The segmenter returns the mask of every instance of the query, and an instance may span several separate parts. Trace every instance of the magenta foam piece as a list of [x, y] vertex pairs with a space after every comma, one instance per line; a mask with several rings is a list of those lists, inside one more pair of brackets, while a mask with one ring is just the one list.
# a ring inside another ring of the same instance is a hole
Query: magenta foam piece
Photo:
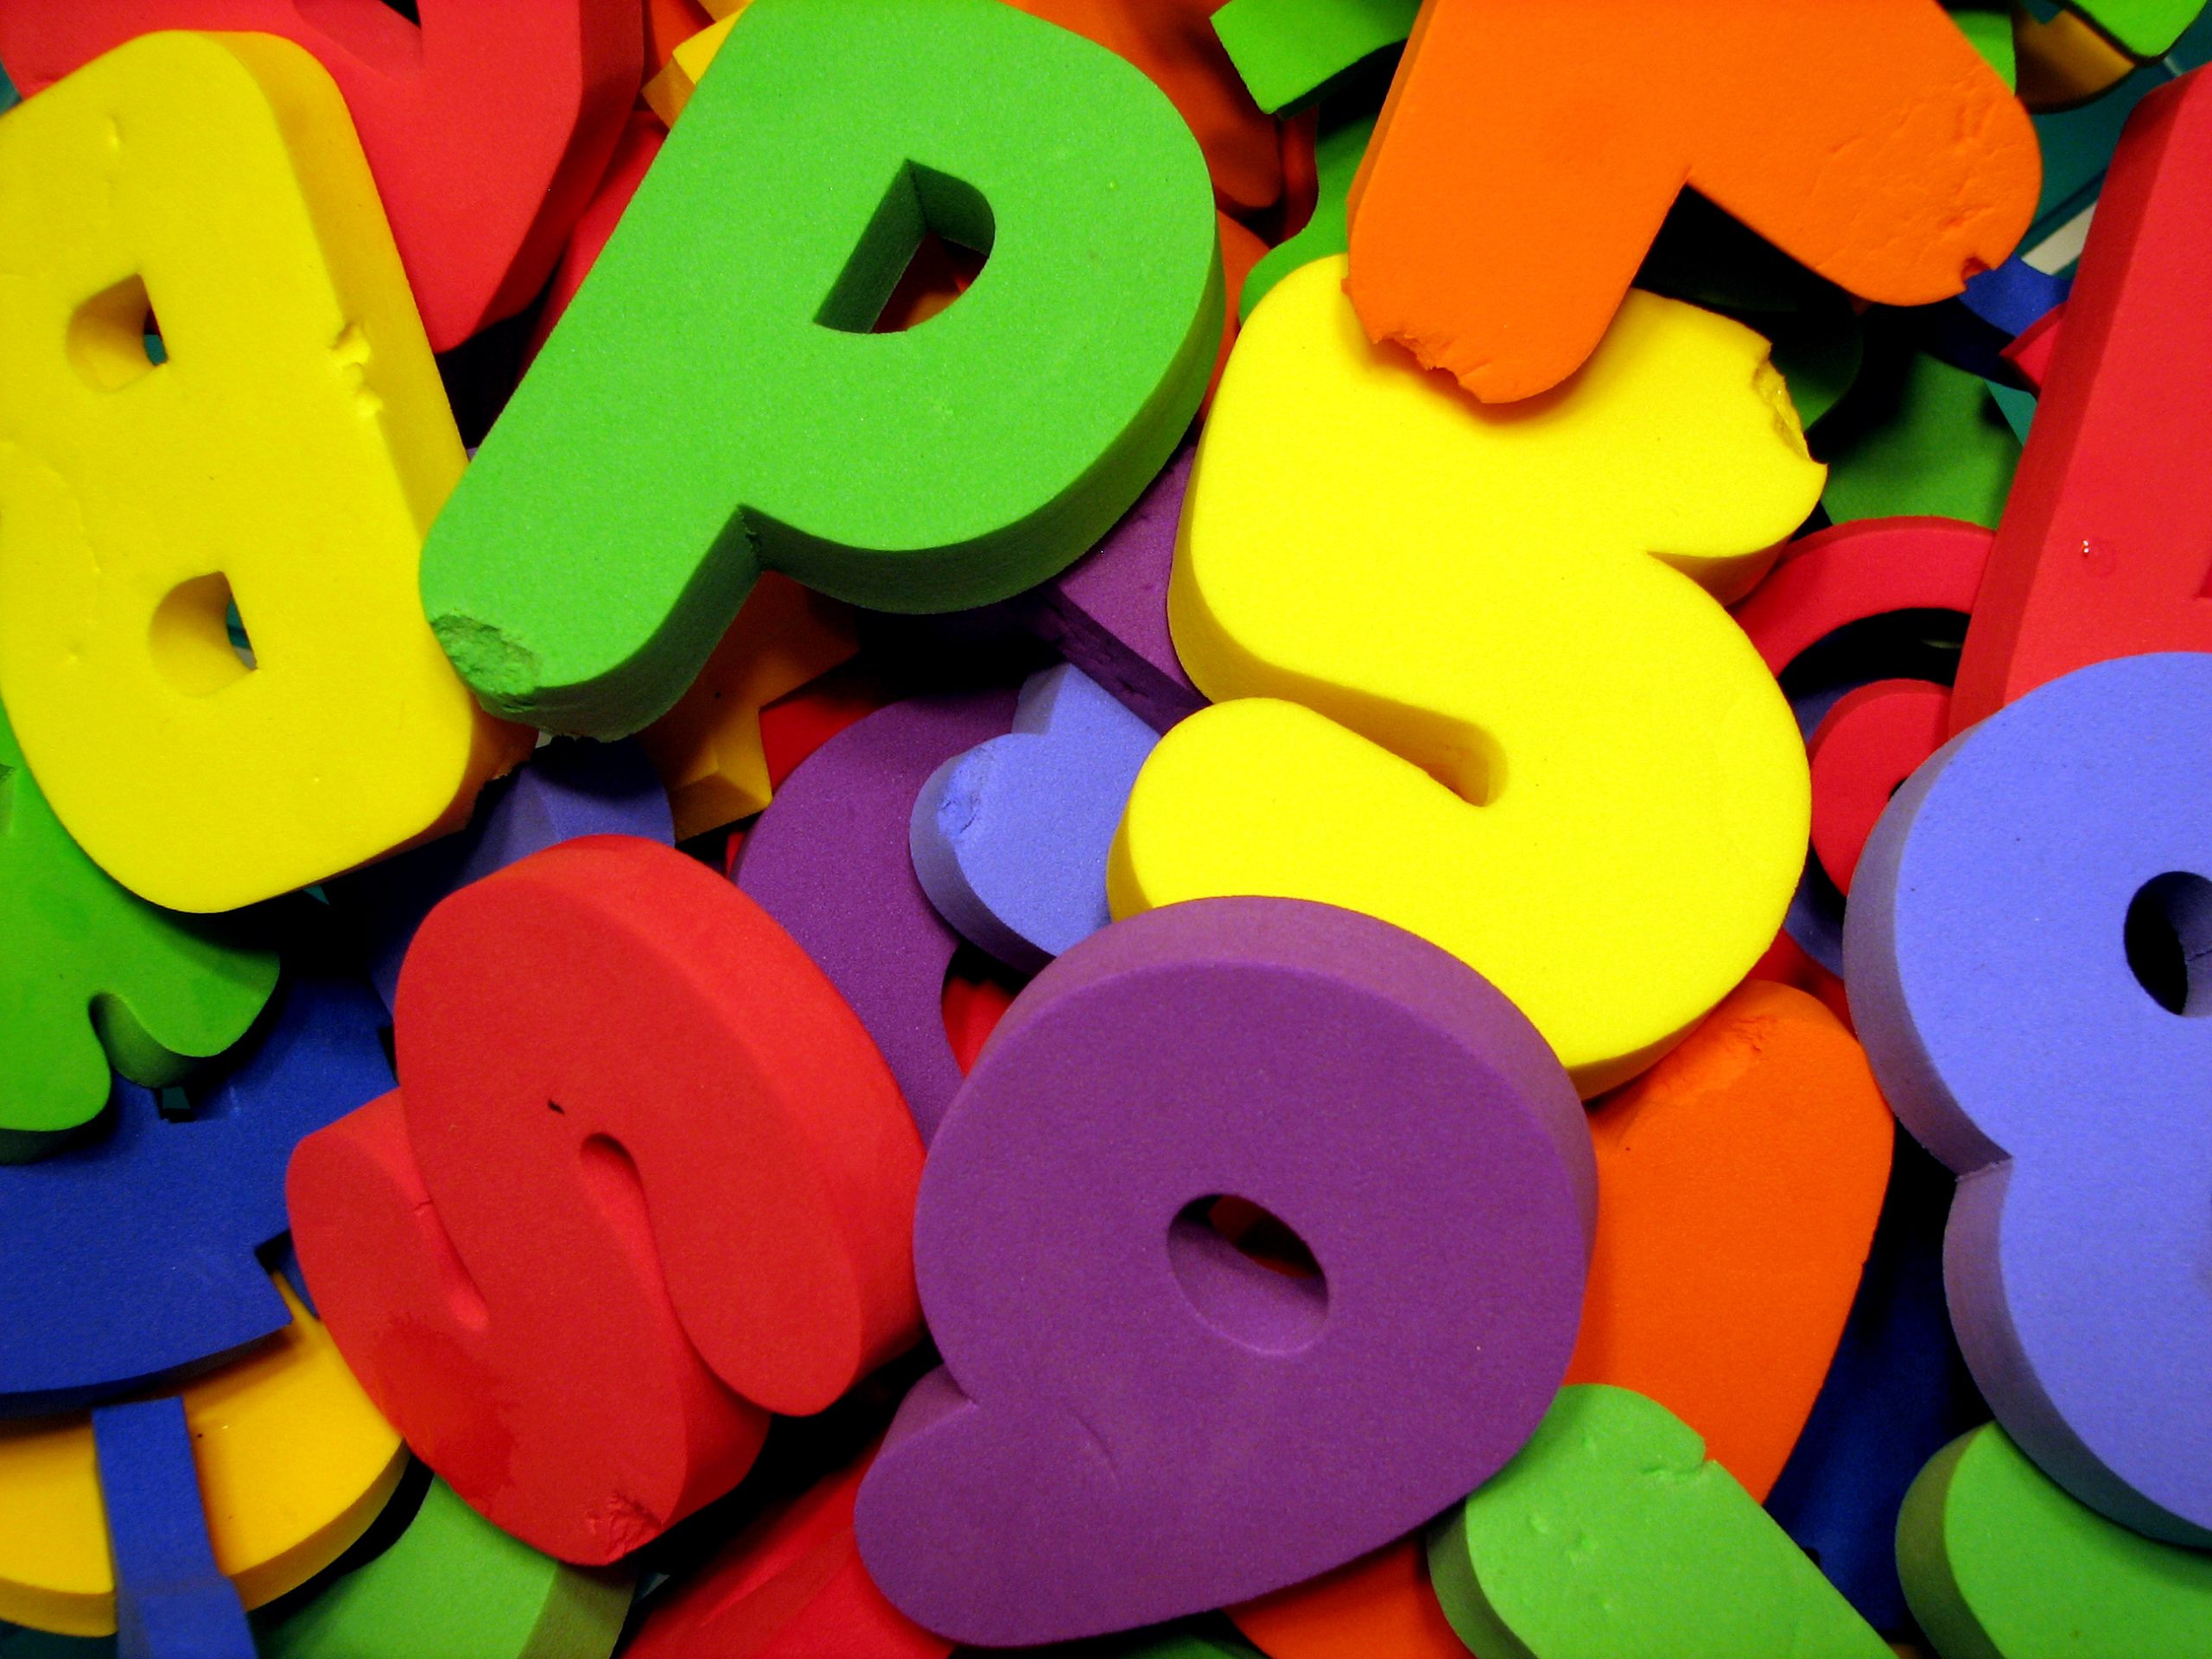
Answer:
[[1947, 1297], [1961, 1351], [1998, 1419], [2024, 1451], [2079, 1499], [2136, 1530], [2182, 1544], [2212, 1544], [2212, 1419], [2190, 1379], [2212, 1376], [2212, 1249], [2206, 1226], [2212, 1175], [2212, 654], [2160, 653], [2105, 661], [2041, 686], [1952, 741], [1899, 789], [1867, 843], [1846, 915], [1845, 948], [1853, 1012], [1883, 1091], [1906, 1127], [1961, 1177], [1944, 1236]]
[[332, 888], [339, 906], [358, 917], [365, 939], [371, 979], [389, 1012], [408, 944], [429, 912], [448, 893], [546, 847], [585, 836], [618, 833], [673, 844], [673, 822], [666, 792], [638, 744], [558, 739], [539, 748], [528, 763], [486, 789], [470, 825], [457, 833], [343, 879]]
[[932, 906], [915, 875], [909, 850], [909, 823], [916, 797], [939, 765], [1011, 729], [1017, 703], [1012, 688], [911, 698], [873, 713], [825, 743], [791, 773], [741, 845], [734, 879], [805, 950], [852, 1007], [889, 1065], [925, 1143], [930, 1140], [963, 1080], [943, 1024], [944, 982], [962, 938]]
[[1056, 578], [1007, 602], [1017, 620], [1162, 733], [1207, 702], [1183, 670], [1170, 638], [1166, 599], [1182, 507], [1195, 449], [1187, 443], [1096, 548]]
[[[1554, 1054], [1510, 1001], [1454, 957], [1379, 920], [1298, 899], [1234, 898], [1185, 902], [1114, 925], [1060, 956], [1017, 998], [940, 1127], [924, 1174], [916, 1223], [916, 1269], [926, 1319], [945, 1361], [910, 1393], [861, 1492], [855, 1527], [868, 1570], [901, 1611], [944, 1637], [985, 1647], [1038, 1644], [1137, 1626], [1241, 1600], [1315, 1575], [1414, 1529], [1501, 1468], [1534, 1430], [1560, 1383], [1578, 1328], [1593, 1223], [1596, 1173], [1583, 1107]], [[1249, 1259], [1202, 1219], [1217, 1195], [1260, 1205], [1305, 1241], [1321, 1276], [1291, 1277]]]

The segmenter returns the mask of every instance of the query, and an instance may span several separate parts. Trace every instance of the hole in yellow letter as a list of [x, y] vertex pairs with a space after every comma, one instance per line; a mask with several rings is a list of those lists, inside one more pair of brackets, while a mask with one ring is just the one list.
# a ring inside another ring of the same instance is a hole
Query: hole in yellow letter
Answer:
[[230, 620], [236, 613], [227, 576], [219, 572], [181, 582], [164, 598], [155, 612], [151, 630], [151, 650], [156, 667], [175, 687], [188, 696], [209, 696], [243, 677], [257, 665], [241, 621], [234, 639]]
[[70, 321], [67, 345], [68, 356], [76, 371], [91, 386], [102, 391], [117, 391], [138, 380], [166, 359], [166, 353], [154, 323], [152, 308], [142, 277], [133, 276], [81, 303]]

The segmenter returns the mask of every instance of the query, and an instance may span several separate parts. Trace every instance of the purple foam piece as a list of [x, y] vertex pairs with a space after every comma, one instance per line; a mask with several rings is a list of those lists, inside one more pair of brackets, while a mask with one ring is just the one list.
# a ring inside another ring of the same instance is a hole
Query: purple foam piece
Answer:
[[525, 766], [487, 788], [471, 825], [460, 832], [347, 877], [335, 888], [340, 903], [359, 918], [367, 942], [371, 978], [389, 1012], [408, 944], [428, 912], [448, 893], [546, 847], [587, 835], [629, 835], [673, 844], [673, 823], [666, 793], [642, 749], [632, 741], [606, 744], [581, 740], [557, 740], [540, 748]]
[[182, 1375], [287, 1325], [291, 1317], [257, 1254], [287, 1231], [283, 1177], [299, 1140], [390, 1090], [394, 1083], [378, 1038], [384, 1014], [371, 990], [359, 981], [289, 965], [267, 1011], [248, 1038], [188, 1085], [188, 1117], [163, 1116], [156, 1094], [118, 1077], [105, 1116], [52, 1158], [0, 1170], [0, 1418], [73, 1408]]
[[[943, 1123], [925, 1166], [916, 1221], [916, 1269], [925, 1316], [945, 1362], [909, 1394], [860, 1493], [855, 1529], [868, 1572], [895, 1605], [940, 1636], [981, 1646], [1039, 1644], [1139, 1625], [1241, 1600], [1314, 1575], [1414, 1529], [1503, 1466], [1535, 1428], [1560, 1382], [1579, 1325], [1592, 1223], [1596, 1173], [1583, 1109], [1559, 1062], [1521, 1013], [1477, 973], [1436, 947], [1372, 918], [1296, 899], [1233, 898], [1183, 903], [1114, 925], [1062, 956], [1017, 998]], [[1323, 1276], [1287, 1277], [1243, 1256], [1200, 1218], [1217, 1194], [1260, 1205], [1305, 1241]]]
[[1166, 600], [1182, 506], [1195, 450], [1187, 443], [1099, 545], [1061, 575], [1007, 603], [1015, 618], [1162, 734], [1207, 702], [1183, 670], [1170, 638]]
[[[1945, 1235], [1945, 1275], [1951, 1316], [1969, 1367], [2003, 1426], [2045, 1471], [2083, 1501], [2134, 1529], [2179, 1543], [2212, 1543], [2212, 1421], [2190, 1380], [2212, 1376], [2212, 1287], [2206, 1217], [2212, 1190], [2212, 655], [2171, 653], [2121, 658], [2084, 669], [2036, 690], [1944, 747], [1897, 792], [1866, 846], [1846, 915], [1846, 959], [1854, 1016], [1883, 1091], [1909, 1129], [1961, 1177]], [[2162, 944], [2166, 973], [2188, 993], [2179, 1013], [2158, 1001], [2130, 966], [2131, 911], [2151, 925], [2136, 942], [2145, 963]]]
[[1159, 739], [1150, 726], [1072, 664], [1061, 664], [1031, 676], [1022, 687], [1013, 730], [941, 765], [913, 802], [909, 841], [916, 874], [936, 910], [964, 938], [1015, 969], [1031, 972], [1109, 923], [1106, 861], [1138, 772]]
[[1008, 732], [1015, 715], [1016, 693], [1009, 688], [909, 699], [875, 712], [830, 740], [791, 772], [741, 845], [734, 879], [807, 951], [850, 1005], [887, 1059], [926, 1144], [963, 1080], [943, 1024], [944, 982], [961, 938], [932, 906], [915, 875], [907, 842], [914, 798], [938, 766], [971, 747]]

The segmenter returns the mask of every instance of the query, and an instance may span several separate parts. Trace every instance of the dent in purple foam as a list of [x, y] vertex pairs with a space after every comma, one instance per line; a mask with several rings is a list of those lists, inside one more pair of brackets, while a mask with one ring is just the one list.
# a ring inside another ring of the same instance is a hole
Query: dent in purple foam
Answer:
[[461, 831], [346, 878], [333, 889], [340, 904], [359, 917], [366, 938], [371, 978], [389, 1012], [406, 949], [428, 912], [451, 893], [550, 845], [588, 835], [626, 834], [672, 844], [675, 832], [666, 793], [642, 749], [632, 741], [609, 744], [558, 738], [537, 750], [525, 766], [488, 786], [472, 823]]
[[[916, 1268], [925, 1316], [946, 1362], [910, 1395], [861, 1491], [855, 1528], [874, 1580], [907, 1615], [946, 1637], [985, 1646], [1039, 1644], [1147, 1624], [1243, 1599], [1314, 1575], [1414, 1529], [1503, 1466], [1536, 1426], [1561, 1380], [1579, 1324], [1592, 1223], [1596, 1173], [1582, 1106], [1553, 1053], [1510, 1001], [1456, 958], [1382, 921], [1297, 899], [1232, 898], [1183, 903], [1114, 925], [1061, 956], [1016, 1000], [940, 1128], [925, 1172], [916, 1222]], [[1215, 1195], [1243, 1198], [1286, 1223], [1309, 1247], [1321, 1278], [1300, 1284], [1243, 1257], [1201, 1224]]]
[[917, 876], [935, 908], [962, 936], [1012, 967], [1030, 972], [1109, 923], [1106, 868], [1111, 844], [1139, 772], [1159, 738], [1147, 724], [1071, 664], [1032, 675], [1022, 687], [1013, 731], [947, 761], [933, 773], [914, 802], [910, 823], [911, 852]]
[[1897, 792], [1866, 846], [1847, 914], [1845, 953], [1854, 1017], [1885, 1094], [1908, 1128], [1961, 1177], [1944, 1239], [1946, 1288], [1961, 1351], [1998, 1418], [2024, 1451], [2078, 1498], [2140, 1532], [2191, 1545], [2212, 1543], [2212, 1420], [2189, 1380], [2212, 1370], [2212, 655], [2171, 653], [2122, 658], [2086, 668], [2038, 689], [1945, 746]]
[[926, 1143], [962, 1082], [943, 1024], [944, 981], [961, 938], [931, 905], [915, 874], [907, 837], [915, 798], [933, 772], [950, 759], [1009, 731], [1017, 700], [1010, 688], [909, 699], [870, 715], [822, 746], [791, 774], [741, 845], [734, 876], [737, 884], [786, 929], [842, 995], [885, 1056]]
[[1183, 670], [1169, 635], [1166, 601], [1180, 517], [1194, 453], [1187, 443], [1096, 548], [1058, 576], [1008, 602], [1016, 618], [1160, 733], [1206, 704]]

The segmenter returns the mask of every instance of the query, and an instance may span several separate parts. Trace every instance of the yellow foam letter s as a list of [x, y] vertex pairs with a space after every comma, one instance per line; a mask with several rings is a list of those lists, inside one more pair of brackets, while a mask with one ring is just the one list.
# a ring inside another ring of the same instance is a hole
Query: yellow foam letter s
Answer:
[[1487, 409], [1366, 340], [1344, 295], [1339, 259], [1289, 276], [1256, 309], [1235, 349], [1196, 463], [1169, 601], [1175, 644], [1195, 683], [1217, 702], [1169, 733], [1142, 771], [1116, 842], [1110, 881], [1116, 915], [1202, 896], [1259, 893], [1328, 901], [1389, 919], [1456, 952], [1510, 995], [1551, 1042], [1586, 1095], [1645, 1067], [1726, 993], [1772, 939], [1802, 865], [1809, 817], [1806, 753], [1780, 690], [1719, 601], [1743, 592], [1817, 499], [1823, 479], [1759, 337], [1732, 322], [1678, 302], [1633, 293], [1593, 359], [1561, 389], [1523, 404]]

